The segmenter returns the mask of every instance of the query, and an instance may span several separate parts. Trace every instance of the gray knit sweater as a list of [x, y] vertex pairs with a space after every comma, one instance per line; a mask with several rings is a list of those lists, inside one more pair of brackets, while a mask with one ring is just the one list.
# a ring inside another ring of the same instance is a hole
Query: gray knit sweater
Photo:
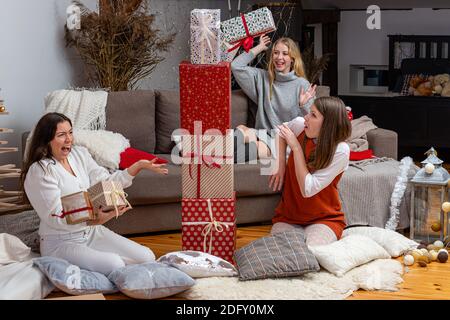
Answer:
[[256, 103], [258, 107], [256, 117], [255, 128], [270, 130], [283, 123], [291, 120], [298, 116], [305, 116], [309, 111], [313, 101], [311, 100], [301, 108], [299, 106], [299, 95], [302, 87], [305, 92], [310, 84], [306, 79], [295, 75], [294, 71], [284, 74], [277, 72], [274, 80], [271, 99], [269, 99], [270, 93], [269, 75], [267, 70], [247, 66], [255, 57], [253, 53], [249, 51], [238, 56], [231, 64], [231, 68], [236, 80], [242, 89], [250, 99]]

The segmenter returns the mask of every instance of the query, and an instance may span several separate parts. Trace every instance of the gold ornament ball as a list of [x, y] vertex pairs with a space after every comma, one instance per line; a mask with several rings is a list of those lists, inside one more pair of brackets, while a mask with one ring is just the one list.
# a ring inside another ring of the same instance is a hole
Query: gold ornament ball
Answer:
[[441, 225], [439, 221], [434, 222], [431, 226], [431, 229], [435, 232], [439, 232], [441, 229]]
[[420, 267], [426, 267], [426, 265], [430, 262], [428, 258], [429, 257], [423, 256], [421, 256], [419, 257], [417, 262]]
[[434, 172], [435, 168], [435, 166], [431, 163], [427, 163], [425, 166], [425, 172], [428, 174], [432, 174]]
[[450, 212], [450, 202], [446, 202], [442, 203], [442, 210], [446, 213]]
[[422, 253], [417, 251], [413, 251], [411, 254], [416, 262], [417, 260], [418, 262], [418, 258], [423, 255], [422, 254]]
[[1, 105], [0, 106], [0, 112], [4, 112], [6, 110], [5, 106]]

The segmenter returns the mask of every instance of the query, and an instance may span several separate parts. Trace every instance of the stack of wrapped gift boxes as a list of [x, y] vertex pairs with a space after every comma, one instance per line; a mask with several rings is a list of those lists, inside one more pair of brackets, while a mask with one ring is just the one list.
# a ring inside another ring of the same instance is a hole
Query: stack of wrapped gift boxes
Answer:
[[179, 65], [180, 86], [180, 126], [190, 134], [182, 136], [182, 246], [183, 250], [203, 251], [233, 262], [233, 256], [236, 246], [236, 231], [234, 177], [233, 168], [234, 158], [233, 133], [231, 129], [231, 72], [230, 63], [239, 46], [243, 45], [246, 50], [253, 36], [275, 29], [271, 13], [266, 7], [224, 22], [220, 23], [220, 10], [202, 9], [191, 10], [191, 62], [183, 61]]

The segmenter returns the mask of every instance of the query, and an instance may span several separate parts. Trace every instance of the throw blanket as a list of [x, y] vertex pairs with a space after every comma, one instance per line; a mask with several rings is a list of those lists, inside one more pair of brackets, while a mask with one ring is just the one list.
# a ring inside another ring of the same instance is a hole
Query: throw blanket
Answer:
[[86, 147], [96, 162], [100, 165], [112, 171], [119, 169], [120, 155], [125, 149], [130, 147], [129, 140], [119, 133], [114, 133], [110, 131], [102, 130], [92, 130], [74, 129], [74, 144], [81, 146]]
[[369, 147], [366, 134], [369, 131], [378, 127], [373, 124], [372, 120], [367, 116], [363, 116], [359, 118], [351, 121], [352, 127], [352, 131], [351, 135], [347, 141], [350, 147], [350, 151], [358, 152], [368, 150], [368, 146]]
[[98, 129], [106, 129], [106, 114], [105, 109], [108, 95], [106, 91], [76, 90], [58, 90], [50, 93], [46, 96], [45, 101], [46, 113], [53, 112], [58, 112], [63, 114], [70, 118], [74, 128], [95, 130]]
[[[45, 98], [45, 113], [54, 112], [58, 112], [63, 114], [70, 118], [72, 122], [73, 128], [95, 130], [106, 128], [106, 115], [105, 108], [106, 106], [108, 93], [105, 91], [95, 91], [83, 89], [84, 90], [59, 90], [49, 93]], [[33, 129], [27, 138], [24, 154], [24, 161], [27, 159], [30, 145], [34, 129]]]
[[[349, 168], [344, 173], [338, 187], [340, 199], [342, 204], [342, 209], [345, 214], [347, 225], [367, 225], [384, 228], [391, 215], [391, 199], [398, 176], [400, 174], [399, 169], [400, 162], [387, 158], [377, 158], [356, 162], [350, 162]], [[398, 217], [398, 224], [397, 228], [402, 229], [409, 227], [409, 217], [410, 189], [408, 187], [398, 208], [399, 212]], [[412, 166], [408, 173], [408, 179], [412, 177], [418, 169], [416, 166]], [[365, 189], [365, 193], [360, 191]]]

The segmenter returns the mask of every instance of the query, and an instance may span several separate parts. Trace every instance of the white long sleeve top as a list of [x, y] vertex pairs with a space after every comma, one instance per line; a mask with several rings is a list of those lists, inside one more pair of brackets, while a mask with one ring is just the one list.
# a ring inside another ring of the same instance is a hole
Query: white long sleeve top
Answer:
[[[338, 175], [348, 169], [350, 153], [350, 148], [346, 142], [340, 142], [337, 146], [332, 161], [328, 167], [307, 174], [305, 178], [305, 197], [310, 197], [315, 195], [329, 185], [334, 179]], [[304, 123], [305, 121], [303, 117], [297, 117], [288, 122], [285, 122], [297, 138], [304, 130]]]
[[70, 225], [66, 223], [66, 219], [51, 215], [61, 215], [62, 211], [61, 197], [70, 194], [81, 191], [85, 191], [91, 186], [100, 181], [107, 180], [119, 181], [125, 189], [130, 186], [134, 177], [129, 174], [127, 170], [117, 171], [111, 174], [103, 167], [99, 166], [92, 157], [86, 148], [79, 146], [73, 146], [71, 151], [68, 156], [68, 160], [75, 176], [70, 173], [64, 168], [60, 162], [53, 159], [44, 159], [31, 165], [25, 179], [24, 188], [28, 199], [40, 218], [39, 235], [61, 234], [82, 231], [89, 227], [86, 222], [74, 225]]

